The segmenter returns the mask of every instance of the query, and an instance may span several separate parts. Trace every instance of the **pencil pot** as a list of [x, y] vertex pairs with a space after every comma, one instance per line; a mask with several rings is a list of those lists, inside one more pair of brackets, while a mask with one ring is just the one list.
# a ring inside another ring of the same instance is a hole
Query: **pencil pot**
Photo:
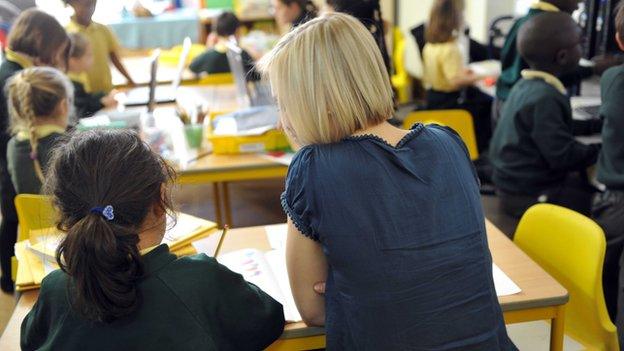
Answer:
[[198, 149], [201, 147], [203, 138], [203, 132], [204, 126], [201, 124], [191, 124], [189, 125], [185, 125], [184, 130], [185, 128], [185, 134], [188, 146], [193, 149]]

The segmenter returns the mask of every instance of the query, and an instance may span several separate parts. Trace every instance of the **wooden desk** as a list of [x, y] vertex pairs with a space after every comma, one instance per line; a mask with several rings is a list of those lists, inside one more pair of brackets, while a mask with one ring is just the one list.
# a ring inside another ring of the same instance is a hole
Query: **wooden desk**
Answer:
[[[564, 307], [568, 300], [568, 294], [566, 290], [517, 247], [497, 228], [488, 221], [487, 226], [489, 245], [495, 262], [523, 291], [518, 294], [499, 298], [504, 313], [505, 323], [510, 324], [529, 321], [549, 319], [552, 321], [550, 350], [559, 351], [563, 349], [564, 325]], [[325, 344], [324, 329], [307, 327], [303, 322], [287, 325], [281, 338], [272, 345], [268, 350], [302, 350], [323, 348]], [[8, 351], [19, 349], [19, 331], [22, 320], [34, 304], [38, 295], [38, 290], [23, 293], [4, 333], [0, 339], [0, 350]], [[235, 229], [231, 230], [226, 238], [222, 249], [224, 253], [245, 248], [252, 247], [265, 251], [271, 250], [263, 226]]]

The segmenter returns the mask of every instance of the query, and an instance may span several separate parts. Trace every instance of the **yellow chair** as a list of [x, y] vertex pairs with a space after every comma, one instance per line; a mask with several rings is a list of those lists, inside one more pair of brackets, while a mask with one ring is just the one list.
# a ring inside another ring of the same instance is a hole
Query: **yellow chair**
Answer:
[[397, 99], [400, 104], [408, 103], [411, 99], [411, 79], [405, 68], [405, 38], [399, 27], [395, 27], [393, 32], [394, 38], [393, 57], [394, 73], [391, 78], [392, 84], [397, 93]]
[[459, 134], [459, 135], [467, 147], [471, 160], [476, 160], [479, 156], [476, 139], [476, 135], [474, 130], [473, 119], [470, 113], [464, 110], [431, 110], [429, 111], [419, 111], [408, 114], [403, 123], [403, 127], [407, 129], [411, 128], [415, 123], [431, 124], [433, 123], [449, 127]]
[[[17, 242], [29, 239], [31, 230], [43, 229], [53, 227], [56, 223], [55, 211], [50, 201], [49, 197], [41, 195], [25, 194], [18, 194], [14, 200], [17, 212], [19, 225], [19, 229]], [[17, 274], [17, 259], [12, 256], [12, 277], [15, 281]]]
[[606, 244], [603, 231], [594, 221], [572, 210], [549, 204], [539, 204], [530, 208], [523, 216], [516, 231], [514, 241], [518, 246], [568, 290], [570, 297], [565, 314], [565, 333], [577, 340], [590, 350], [619, 350], [616, 328], [611, 321], [606, 308], [602, 286], [602, 273]]
[[234, 84], [234, 78], [232, 73], [219, 73], [213, 74], [206, 75], [202, 77], [197, 81], [196, 85], [219, 85]]
[[30, 233], [33, 230], [49, 228], [55, 226], [56, 222], [56, 212], [48, 196], [28, 194], [20, 194], [15, 197], [15, 202], [19, 224], [18, 241], [21, 241], [29, 239]]

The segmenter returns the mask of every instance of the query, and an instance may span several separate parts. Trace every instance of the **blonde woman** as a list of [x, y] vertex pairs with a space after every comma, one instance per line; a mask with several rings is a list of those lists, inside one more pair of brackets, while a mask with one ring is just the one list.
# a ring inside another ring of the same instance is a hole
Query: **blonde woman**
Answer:
[[[336, 13], [311, 20], [287, 34], [259, 65], [269, 78], [281, 112], [281, 122], [290, 139], [300, 147], [289, 169], [282, 204], [288, 217], [287, 264], [294, 298], [305, 322], [310, 325], [326, 326], [328, 350], [516, 350], [507, 335], [492, 280], [492, 261], [488, 249], [477, 181], [463, 144], [455, 134], [443, 127], [417, 125], [410, 131], [398, 129], [385, 122], [393, 115], [393, 95], [381, 54], [369, 31], [356, 18]], [[316, 293], [313, 288], [319, 282], [326, 282], [325, 295]]]
[[23, 193], [36, 194], [40, 193], [46, 167], [49, 159], [51, 150], [63, 135], [68, 125], [68, 117], [73, 98], [73, 88], [69, 79], [61, 72], [56, 69], [48, 67], [32, 67], [19, 72], [10, 79], [7, 85], [10, 120], [10, 129], [13, 135], [7, 146], [7, 155], [8, 169], [14, 188], [18, 194]]

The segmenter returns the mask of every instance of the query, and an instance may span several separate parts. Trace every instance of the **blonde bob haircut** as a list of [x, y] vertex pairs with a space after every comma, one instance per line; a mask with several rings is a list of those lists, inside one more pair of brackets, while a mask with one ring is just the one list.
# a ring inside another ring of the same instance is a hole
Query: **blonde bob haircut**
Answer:
[[325, 144], [338, 142], [360, 130], [380, 124], [390, 118], [394, 111], [393, 94], [388, 74], [378, 47], [371, 34], [360, 21], [346, 14], [334, 13], [319, 17], [299, 26], [283, 37], [272, 51], [263, 57], [258, 64], [259, 70], [270, 80], [271, 88], [281, 112], [281, 119], [283, 127], [291, 141], [298, 146], [304, 146], [312, 144]]

